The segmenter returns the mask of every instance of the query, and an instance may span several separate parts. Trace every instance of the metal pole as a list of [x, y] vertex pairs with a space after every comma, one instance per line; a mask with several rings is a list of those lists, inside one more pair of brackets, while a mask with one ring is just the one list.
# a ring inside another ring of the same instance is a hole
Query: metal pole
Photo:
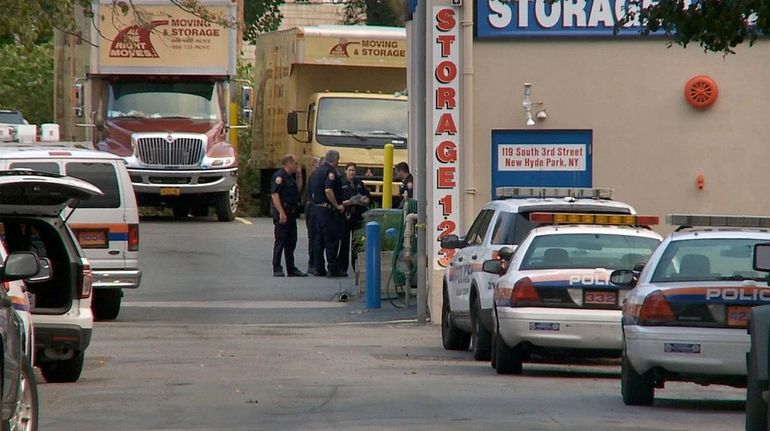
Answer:
[[418, 217], [416, 226], [417, 240], [417, 320], [419, 324], [425, 324], [427, 317], [427, 305], [428, 297], [427, 292], [428, 262], [426, 253], [427, 247], [427, 186], [429, 166], [427, 166], [426, 117], [426, 74], [427, 60], [426, 51], [427, 41], [426, 34], [427, 4], [429, 0], [418, 0], [412, 23], [414, 31], [413, 43], [410, 47], [411, 59], [410, 65], [412, 78], [409, 93], [415, 127], [412, 136], [413, 147], [416, 152], [417, 160], [415, 172], [415, 196], [417, 203]]
[[366, 250], [366, 305], [367, 309], [377, 308], [381, 308], [381, 267], [380, 263], [381, 259], [380, 232], [380, 225], [376, 221], [372, 221], [366, 224]]
[[393, 164], [394, 144], [385, 144], [384, 147], [383, 182], [383, 186], [382, 207], [386, 209], [392, 209], [392, 202], [393, 194], [392, 196], [393, 180]]

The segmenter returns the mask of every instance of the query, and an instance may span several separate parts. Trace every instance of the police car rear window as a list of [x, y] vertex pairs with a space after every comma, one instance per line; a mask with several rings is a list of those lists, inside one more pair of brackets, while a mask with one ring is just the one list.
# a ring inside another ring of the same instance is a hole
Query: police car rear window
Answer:
[[666, 249], [661, 256], [655, 269], [651, 280], [653, 283], [670, 282], [703, 281], [721, 281], [766, 280], [767, 274], [753, 270], [753, 248], [758, 243], [768, 242], [763, 239], [731, 238], [715, 238], [713, 239], [683, 240], [670, 242]]
[[100, 196], [94, 196], [89, 199], [81, 201], [77, 208], [116, 208], [120, 207], [120, 195], [118, 183], [117, 174], [113, 165], [109, 163], [97, 162], [72, 162], [66, 164], [66, 175], [74, 177], [91, 183], [100, 189], [104, 194]]
[[557, 234], [555, 235], [541, 235], [534, 238], [522, 260], [520, 270], [541, 269], [556, 269], [560, 268], [579, 269], [605, 268], [610, 269], [630, 269], [638, 263], [645, 261], [659, 244], [659, 239], [626, 235], [608, 234]]

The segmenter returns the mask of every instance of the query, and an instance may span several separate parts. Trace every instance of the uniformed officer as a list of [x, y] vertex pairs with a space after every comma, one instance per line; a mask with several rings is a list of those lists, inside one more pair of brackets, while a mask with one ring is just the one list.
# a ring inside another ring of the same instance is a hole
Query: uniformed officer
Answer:
[[[395, 166], [396, 174], [398, 179], [402, 180], [402, 183], [399, 189], [399, 195], [403, 199], [409, 198], [413, 198], [413, 177], [410, 172], [409, 165], [405, 162], [400, 162]], [[406, 193], [406, 198], [403, 197]]]
[[271, 177], [271, 213], [274, 225], [274, 244], [272, 261], [274, 276], [283, 278], [284, 274], [281, 264], [281, 256], [284, 256], [288, 277], [304, 277], [308, 275], [297, 269], [294, 263], [294, 252], [297, 241], [297, 230], [296, 221], [299, 211], [299, 190], [295, 178], [297, 167], [297, 162], [293, 154], [287, 154], [281, 159], [282, 167]]
[[343, 205], [346, 209], [345, 211], [346, 223], [338, 257], [340, 263], [340, 267], [343, 272], [347, 271], [350, 262], [354, 268], [356, 258], [355, 254], [351, 254], [351, 233], [363, 225], [363, 214], [368, 208], [371, 198], [370, 192], [360, 179], [357, 176], [357, 168], [356, 164], [351, 162], [346, 165], [345, 170], [345, 180], [342, 187], [343, 191]]
[[[318, 185], [323, 182], [325, 177], [324, 170], [320, 169], [325, 162], [325, 158], [321, 156], [318, 165], [308, 179], [305, 209], [305, 216], [308, 235], [308, 273], [317, 276], [326, 276], [326, 271], [319, 272], [317, 268], [325, 268], [325, 261], [322, 254], [319, 256], [316, 250], [324, 248], [319, 242], [320, 236], [317, 234], [315, 212], [315, 205], [313, 195], [313, 191], [317, 189]], [[320, 258], [320, 262], [316, 261]]]
[[321, 266], [321, 256], [324, 251], [328, 267], [327, 276], [332, 277], [343, 277], [348, 275], [340, 269], [337, 257], [339, 252], [340, 241], [343, 234], [345, 222], [343, 214], [345, 208], [342, 204], [342, 183], [336, 169], [339, 159], [339, 153], [335, 150], [329, 150], [325, 157], [325, 164], [321, 167], [324, 177], [324, 181], [316, 185], [312, 192], [314, 201], [316, 205], [314, 215], [317, 221], [316, 232], [323, 244], [323, 249], [316, 248], [316, 271], [320, 273], [326, 269]]

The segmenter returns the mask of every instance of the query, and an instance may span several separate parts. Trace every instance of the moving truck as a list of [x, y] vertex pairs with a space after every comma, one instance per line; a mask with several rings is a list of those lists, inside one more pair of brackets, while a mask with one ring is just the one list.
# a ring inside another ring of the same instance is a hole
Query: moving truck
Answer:
[[[68, 35], [57, 35], [55, 62], [57, 80], [57, 119], [62, 126], [65, 139], [90, 138], [96, 149], [124, 157], [139, 206], [165, 206], [173, 208], [175, 216], [186, 216], [190, 210], [196, 215], [206, 215], [212, 206], [221, 222], [235, 219], [238, 202], [237, 170], [238, 158], [230, 139], [234, 128], [240, 128], [237, 107], [231, 106], [232, 94], [238, 87], [236, 76], [237, 30], [197, 16], [169, 2], [135, 0], [125, 13], [110, 0], [99, 0], [92, 3], [95, 14], [93, 28], [87, 22], [80, 40]], [[236, 14], [236, 3], [230, 0], [200, 0], [210, 13], [233, 20]], [[61, 78], [71, 74], [74, 79], [71, 105], [65, 106]], [[243, 93], [239, 98], [245, 101], [241, 114], [245, 118], [250, 117], [248, 86], [240, 86]]]
[[[329, 26], [299, 27], [260, 35], [255, 42], [255, 91], [254, 140], [251, 159], [259, 172], [262, 209], [266, 211], [269, 204], [269, 180], [274, 171], [279, 168], [281, 156], [288, 153], [296, 154], [301, 162], [301, 175], [305, 177], [318, 165], [318, 161], [330, 148], [339, 151], [341, 170], [348, 161], [358, 164], [359, 175], [375, 197], [382, 196], [384, 145], [391, 142], [394, 146], [394, 164], [407, 159], [408, 103], [404, 94], [406, 86], [406, 37], [404, 28], [365, 26]], [[394, 183], [393, 194], [398, 195], [398, 184]]]

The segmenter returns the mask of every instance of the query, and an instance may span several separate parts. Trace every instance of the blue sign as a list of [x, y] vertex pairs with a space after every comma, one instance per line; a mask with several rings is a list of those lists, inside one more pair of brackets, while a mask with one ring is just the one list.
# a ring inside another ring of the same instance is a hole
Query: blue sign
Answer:
[[[499, 0], [477, 0], [477, 22], [476, 28], [477, 38], [508, 38], [545, 36], [576, 37], [595, 36], [612, 37], [617, 23], [631, 12], [635, 14], [635, 20], [629, 20], [620, 27], [617, 35], [626, 36], [639, 36], [641, 27], [638, 20], [639, 9], [652, 5], [652, 0], [642, 0], [637, 3], [629, 0], [510, 0], [503, 2]], [[691, 0], [684, 0], [686, 8]]]
[[592, 187], [592, 130], [492, 130], [492, 194], [494, 198], [496, 188], [504, 186], [542, 187], [573, 187], [588, 188]]

